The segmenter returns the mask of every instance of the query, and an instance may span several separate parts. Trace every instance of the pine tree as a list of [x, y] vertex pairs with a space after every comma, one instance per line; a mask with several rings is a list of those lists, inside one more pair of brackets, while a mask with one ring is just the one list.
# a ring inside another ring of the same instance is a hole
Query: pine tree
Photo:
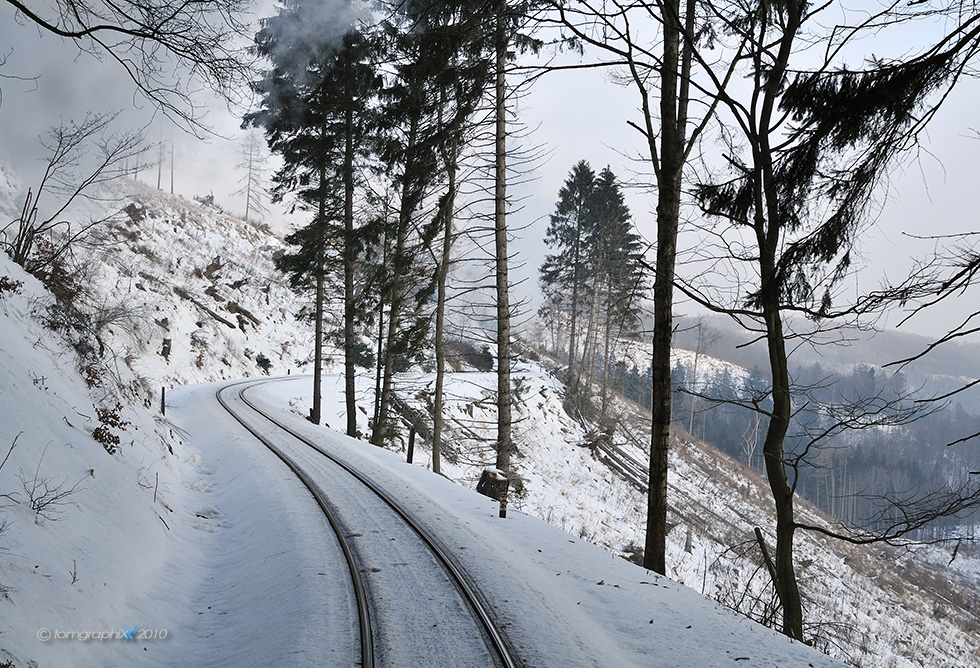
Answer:
[[597, 259], [594, 263], [597, 299], [602, 309], [604, 340], [601, 416], [605, 417], [608, 398], [610, 365], [614, 356], [613, 342], [634, 334], [639, 323], [640, 307], [647, 288], [645, 272], [642, 262], [643, 248], [639, 237], [633, 229], [631, 215], [618, 180], [607, 166], [600, 173], [594, 184], [591, 200], [591, 207], [595, 221], [595, 237], [591, 244], [596, 250]]
[[[570, 323], [568, 391], [573, 398], [577, 398], [580, 376], [585, 378], [585, 388], [590, 384], [596, 369], [600, 334], [603, 342], [602, 363], [603, 415], [607, 398], [614, 341], [633, 332], [639, 321], [639, 308], [646, 285], [642, 261], [642, 243], [632, 227], [631, 216], [620, 186], [613, 172], [607, 166], [597, 177], [586, 161], [580, 161], [573, 168], [561, 190], [545, 241], [559, 252], [547, 256], [540, 269], [540, 279], [545, 295], [572, 295], [565, 305]], [[587, 316], [585, 341], [579, 358], [577, 340], [583, 316]]]
[[567, 384], [573, 387], [576, 382], [575, 365], [577, 354], [578, 317], [587, 274], [586, 267], [587, 248], [585, 241], [592, 223], [590, 201], [595, 180], [594, 172], [587, 162], [582, 160], [574, 166], [561, 189], [555, 211], [550, 217], [550, 222], [545, 239], [545, 244], [557, 251], [554, 255], [548, 255], [540, 269], [540, 281], [545, 295], [570, 294], [570, 299], [564, 305], [569, 317], [569, 338]]
[[[319, 423], [321, 416], [321, 362], [325, 335], [323, 319], [328, 268], [342, 267], [344, 302], [345, 391], [348, 435], [357, 435], [354, 378], [359, 339], [355, 326], [357, 315], [355, 289], [356, 258], [363, 241], [362, 231], [355, 226], [355, 198], [363, 163], [370, 159], [373, 145], [370, 139], [377, 124], [374, 100], [381, 85], [371, 61], [377, 44], [368, 32], [350, 29], [337, 36], [335, 24], [323, 18], [316, 3], [302, 1], [284, 5], [276, 17], [266, 20], [256, 38], [256, 52], [271, 61], [271, 67], [253, 87], [262, 97], [261, 110], [246, 116], [245, 123], [263, 127], [272, 150], [282, 155], [284, 164], [275, 177], [274, 197], [279, 200], [293, 195], [303, 209], [313, 212], [311, 221], [286, 239], [299, 248], [279, 261], [279, 268], [289, 274], [294, 287], [314, 288], [314, 376], [311, 421]], [[307, 28], [297, 35], [292, 28], [301, 23]], [[323, 31], [316, 30], [318, 20]]]
[[372, 444], [381, 445], [390, 435], [389, 415], [392, 402], [394, 373], [409, 362], [412, 356], [419, 352], [429, 324], [420, 311], [435, 284], [421, 279], [419, 262], [431, 244], [437, 230], [432, 227], [423, 231], [420, 222], [437, 177], [439, 135], [438, 118], [438, 96], [431, 95], [443, 62], [438, 44], [439, 28], [437, 6], [406, 5], [385, 25], [387, 56], [393, 64], [394, 74], [385, 90], [383, 115], [386, 123], [386, 142], [383, 154], [384, 165], [397, 194], [396, 210], [386, 234], [391, 244], [388, 257], [390, 269], [385, 288], [388, 312], [381, 358], [381, 383], [371, 438]]

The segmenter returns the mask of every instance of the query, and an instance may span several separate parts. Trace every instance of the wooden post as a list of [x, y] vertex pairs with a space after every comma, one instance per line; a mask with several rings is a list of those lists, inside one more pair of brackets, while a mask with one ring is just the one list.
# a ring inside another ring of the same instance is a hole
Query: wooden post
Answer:
[[414, 448], [416, 435], [416, 429], [413, 424], [410, 429], [408, 449], [407, 458], [407, 463], [413, 463], [414, 452]]
[[161, 387], [161, 402], [160, 404], [161, 414], [165, 416], [166, 405], [165, 400], [165, 387]]

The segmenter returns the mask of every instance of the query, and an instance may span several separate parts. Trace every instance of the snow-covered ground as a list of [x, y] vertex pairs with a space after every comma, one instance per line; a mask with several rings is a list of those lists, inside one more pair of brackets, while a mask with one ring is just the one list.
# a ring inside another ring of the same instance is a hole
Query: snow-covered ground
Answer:
[[[308, 498], [280, 465], [216, 406], [212, 386], [195, 386], [170, 393], [168, 419], [158, 419], [145, 409], [128, 410], [119, 451], [111, 455], [91, 436], [92, 401], [67, 349], [32, 321], [31, 302], [44, 296], [38, 285], [1, 259], [2, 273], [24, 281], [20, 294], [6, 295], [2, 302], [3, 440], [16, 443], [0, 472], [3, 492], [2, 577], [4, 596], [3, 660], [18, 666], [227, 665], [315, 665], [323, 651], [349, 642], [350, 629], [330, 622], [346, 604], [326, 574], [338, 559]], [[443, 540], [474, 555], [465, 567], [499, 607], [529, 665], [568, 665], [580, 656], [579, 665], [646, 665], [657, 656], [704, 666], [724, 666], [739, 657], [747, 665], [834, 665], [830, 660], [723, 609], [679, 585], [661, 579], [528, 516], [515, 513], [506, 522], [496, 519], [489, 500], [362, 442], [335, 435], [326, 441], [362, 463], [379, 481], [430, 512], [427, 521], [442, 528]], [[303, 390], [289, 386], [272, 397], [288, 412], [291, 395]]]
[[[256, 563], [307, 575], [313, 567], [306, 554], [325, 550], [317, 536], [301, 535], [306, 515], [289, 494], [290, 484], [255, 459], [229, 427], [193, 411], [205, 395], [171, 389], [180, 384], [262, 374], [260, 359], [269, 360], [271, 374], [303, 371], [311, 333], [293, 317], [303, 303], [272, 269], [271, 256], [284, 246], [275, 236], [209, 209], [132, 184], [140, 208], [118, 217], [88, 254], [94, 291], [106, 304], [140, 316], [109, 325], [106, 385], [89, 387], [78, 373], [74, 350], [59, 335], [38, 324], [48, 297], [38, 283], [0, 256], [0, 274], [24, 282], [19, 293], [0, 296], [0, 461], [16, 438], [0, 476], [0, 557], [0, 664], [13, 658], [13, 665], [246, 665], [286, 663], [317, 643], [301, 624], [283, 630], [251, 612], [253, 599], [285, 606], [282, 618], [292, 624], [305, 608], [316, 619], [330, 606], [308, 588], [295, 594]], [[548, 567], [571, 575], [598, 616], [618, 628], [609, 637], [633, 651], [648, 639], [631, 639], [635, 611], [624, 592], [646, 592], [651, 576], [612, 555], [630, 555], [642, 541], [644, 498], [593, 457], [579, 425], [561, 411], [561, 386], [534, 363], [517, 369], [521, 390], [515, 435], [520, 455], [514, 462], [522, 482], [508, 524], [488, 520], [487, 534], [506, 542], [548, 536]], [[842, 547], [829, 541], [801, 536], [799, 561], [810, 620], [821, 623], [822, 648], [861, 667], [976, 666], [980, 660], [976, 617], [969, 604], [980, 587], [977, 560], [965, 545], [949, 568], [950, 549], [930, 548], [908, 553]], [[664, 610], [705, 609], [702, 594], [762, 615], [766, 604], [744, 595], [766, 589], [751, 543], [751, 527], [771, 525], [764, 480], [700, 443], [677, 440], [671, 470], [672, 523], [668, 559], [674, 584], [662, 588]], [[459, 373], [451, 376], [447, 409], [452, 440], [443, 458], [443, 473], [469, 488], [491, 457], [494, 379], [478, 373]], [[175, 634], [139, 643], [37, 639], [38, 630], [85, 631], [128, 630], [133, 626]], [[379, 469], [410, 484], [442, 490], [446, 483], [426, 473], [430, 455], [421, 439], [412, 468], [368, 448]], [[111, 455], [91, 435], [100, 422], [96, 408], [109, 409], [123, 400], [120, 449]], [[399, 397], [422, 411], [431, 377], [416, 372], [400, 379]], [[489, 515], [484, 500], [455, 485], [432, 503], [460, 504], [461, 512]], [[644, 420], [630, 422], [627, 405], [617, 406], [631, 426], [617, 431], [617, 440], [643, 460]], [[307, 414], [307, 393], [298, 387], [271, 399], [294, 413]], [[164, 419], [156, 410], [160, 387], [166, 386], [172, 409]], [[769, 638], [768, 631], [738, 622], [737, 634]], [[526, 577], [536, 581], [544, 571], [531, 552]], [[54, 499], [41, 514], [31, 508], [30, 496]], [[685, 626], [676, 635], [676, 651], [692, 645]], [[699, 655], [684, 665], [724, 665]], [[568, 533], [546, 530], [530, 516], [546, 520]], [[334, 381], [332, 405], [341, 410], [339, 382]], [[523, 541], [508, 558], [524, 564]], [[366, 381], [361, 402], [366, 410], [372, 401]], [[630, 613], [624, 622], [614, 621], [618, 607]], [[610, 552], [584, 548], [584, 541], [598, 543]], [[589, 569], [613, 568], [608, 578]], [[343, 426], [339, 414], [325, 422]], [[562, 540], [573, 552], [556, 550]]]

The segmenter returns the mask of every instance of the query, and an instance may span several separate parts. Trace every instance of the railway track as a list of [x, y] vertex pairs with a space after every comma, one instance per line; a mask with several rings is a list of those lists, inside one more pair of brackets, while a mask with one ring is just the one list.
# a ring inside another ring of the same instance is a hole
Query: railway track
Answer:
[[[388, 493], [368, 477], [303, 434], [278, 420], [246, 396], [249, 389], [273, 380], [239, 382], [224, 386], [216, 391], [217, 400], [239, 423], [272, 452], [294, 473], [315, 499], [339, 541], [346, 560], [356, 602], [361, 650], [360, 665], [366, 668], [398, 664], [385, 649], [386, 643], [399, 633], [418, 633], [432, 620], [424, 620], [400, 630], [379, 628], [375, 610], [382, 595], [372, 591], [372, 587], [366, 576], [378, 570], [370, 565], [370, 556], [350, 539], [363, 536], [357, 527], [348, 524], [310, 470], [299, 461], [299, 457], [276, 444], [272, 434], [286, 434], [306, 448], [307, 452], [316, 458], [318, 467], [330, 466], [336, 474], [345, 476], [359, 487], [365, 489], [404, 524], [439, 565], [472, 618], [485, 648], [486, 660], [481, 664], [509, 668], [516, 668], [521, 665], [509, 649], [503, 635], [476, 589], [448, 553], [430, 533]], [[441, 664], [428, 658], [416, 662], [420, 665], [456, 665], [453, 659]], [[475, 638], [467, 637], [459, 640], [473, 643]]]

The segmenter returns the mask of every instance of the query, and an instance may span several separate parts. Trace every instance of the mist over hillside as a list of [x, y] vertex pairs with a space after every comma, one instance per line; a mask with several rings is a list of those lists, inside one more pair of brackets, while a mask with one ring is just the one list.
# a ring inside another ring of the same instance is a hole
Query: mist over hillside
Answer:
[[[835, 371], [846, 370], [861, 364], [884, 368], [889, 374], [900, 370], [916, 384], [928, 383], [923, 389], [925, 393], [943, 394], [963, 385], [965, 381], [980, 378], [980, 343], [953, 341], [937, 347], [925, 355], [906, 364], [895, 364], [923, 354], [934, 341], [925, 336], [893, 330], [872, 331], [849, 330], [819, 337], [816, 345], [803, 344], [793, 350], [789, 363], [795, 368], [818, 364]], [[675, 346], [689, 350], [698, 349], [698, 322], [702, 322], [710, 335], [711, 343], [705, 347], [705, 353], [749, 369], [766, 369], [768, 362], [764, 342], [755, 340], [757, 336], [739, 329], [731, 319], [720, 315], [706, 315], [701, 317], [679, 317], [674, 340]], [[969, 401], [975, 409], [980, 408], [980, 393], [966, 392], [961, 401]], [[805, 322], [801, 331], [807, 331]]]

